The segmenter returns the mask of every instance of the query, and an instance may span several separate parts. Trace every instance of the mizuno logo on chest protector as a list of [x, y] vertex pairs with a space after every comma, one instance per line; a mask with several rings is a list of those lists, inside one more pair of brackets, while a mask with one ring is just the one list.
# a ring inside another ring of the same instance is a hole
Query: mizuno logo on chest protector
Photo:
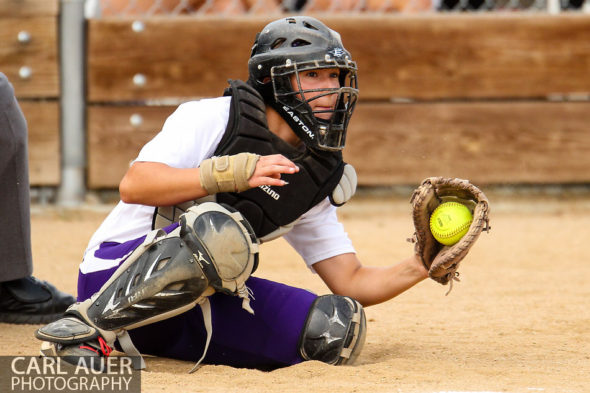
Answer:
[[302, 128], [305, 133], [307, 133], [310, 138], [314, 138], [315, 136], [311, 130], [302, 122], [298, 116], [294, 114], [294, 112], [289, 110], [288, 106], [283, 106], [283, 110], [290, 115], [293, 120], [298, 123], [298, 125]]
[[280, 198], [280, 194], [273, 190], [270, 186], [266, 185], [262, 185], [258, 187], [274, 199], [277, 200]]

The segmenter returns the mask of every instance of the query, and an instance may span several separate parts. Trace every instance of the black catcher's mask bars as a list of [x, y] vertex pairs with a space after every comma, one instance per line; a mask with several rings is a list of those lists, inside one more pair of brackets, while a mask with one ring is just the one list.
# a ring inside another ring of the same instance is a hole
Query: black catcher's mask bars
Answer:
[[[249, 83], [259, 91], [267, 104], [274, 108], [285, 120], [308, 148], [316, 150], [339, 151], [344, 147], [346, 139], [346, 130], [358, 98], [357, 67], [349, 53], [343, 46], [339, 34], [326, 26], [315, 18], [307, 17], [289, 17], [269, 24], [257, 35], [249, 63]], [[333, 88], [306, 90], [302, 89], [299, 74], [307, 69], [339, 69], [339, 88]], [[335, 107], [329, 110], [313, 111], [309, 103], [327, 95], [337, 95]], [[323, 113], [330, 113], [331, 117], [324, 119], [316, 116]], [[298, 86], [293, 86], [291, 82], [294, 75]]]

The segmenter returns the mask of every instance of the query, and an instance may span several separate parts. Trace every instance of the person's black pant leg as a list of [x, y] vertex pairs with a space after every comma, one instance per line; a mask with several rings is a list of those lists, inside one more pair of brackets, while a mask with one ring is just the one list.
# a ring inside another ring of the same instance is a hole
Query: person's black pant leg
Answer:
[[30, 210], [28, 164], [28, 135], [26, 121], [16, 100], [12, 86], [4, 74], [0, 73], [0, 282], [22, 278], [32, 274], [31, 234], [30, 229]]

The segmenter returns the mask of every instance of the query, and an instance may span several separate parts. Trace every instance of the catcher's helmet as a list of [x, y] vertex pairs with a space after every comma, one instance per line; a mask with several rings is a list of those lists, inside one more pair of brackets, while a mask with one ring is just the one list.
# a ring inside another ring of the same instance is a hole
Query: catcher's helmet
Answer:
[[[249, 83], [259, 91], [267, 104], [274, 108], [287, 122], [297, 135], [309, 148], [327, 150], [340, 150], [344, 147], [347, 127], [358, 97], [357, 80], [357, 67], [350, 54], [343, 46], [340, 35], [315, 18], [304, 16], [282, 18], [269, 24], [256, 36], [249, 62]], [[340, 88], [302, 90], [298, 73], [307, 69], [339, 68]], [[326, 95], [337, 95], [337, 103], [331, 111], [322, 110], [321, 113], [333, 112], [328, 120], [317, 117], [308, 102]], [[306, 100], [305, 94], [312, 92], [320, 95]], [[297, 86], [292, 86], [291, 75], [295, 75]]]

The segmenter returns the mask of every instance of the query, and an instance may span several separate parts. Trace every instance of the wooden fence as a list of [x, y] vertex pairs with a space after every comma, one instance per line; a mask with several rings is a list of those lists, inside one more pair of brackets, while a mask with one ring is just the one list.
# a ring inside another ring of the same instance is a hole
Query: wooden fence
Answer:
[[[510, 183], [582, 183], [590, 181], [590, 40], [590, 15], [576, 14], [549, 15], [526, 13], [470, 14], [319, 16], [340, 34], [359, 66], [360, 101], [350, 126], [345, 159], [356, 167], [362, 185], [415, 184], [425, 177], [435, 175], [463, 177], [481, 184]], [[255, 33], [274, 17], [245, 16], [241, 17], [155, 17], [139, 20], [120, 18], [89, 20], [87, 27], [87, 184], [90, 189], [116, 188], [129, 163], [137, 154], [142, 145], [157, 133], [178, 102], [221, 94], [228, 78], [247, 78], [247, 61]], [[54, 98], [58, 91], [55, 75], [49, 68], [43, 94], [16, 84], [23, 99], [40, 95]], [[48, 149], [34, 149], [40, 138], [32, 140], [31, 161], [42, 160]], [[55, 65], [55, 55], [45, 53], [36, 57]], [[44, 180], [35, 176], [37, 184], [56, 182], [49, 176]], [[16, 68], [21, 63], [13, 59], [8, 62]], [[37, 50], [48, 51], [49, 44], [40, 46]], [[34, 101], [30, 105], [48, 105]], [[3, 55], [0, 65], [7, 64]]]
[[0, 0], [0, 69], [9, 79], [13, 85], [29, 127], [29, 154], [30, 180], [32, 185], [45, 186], [58, 186], [60, 182], [60, 148], [59, 99], [60, 93], [58, 55], [58, 2], [47, 0]]

